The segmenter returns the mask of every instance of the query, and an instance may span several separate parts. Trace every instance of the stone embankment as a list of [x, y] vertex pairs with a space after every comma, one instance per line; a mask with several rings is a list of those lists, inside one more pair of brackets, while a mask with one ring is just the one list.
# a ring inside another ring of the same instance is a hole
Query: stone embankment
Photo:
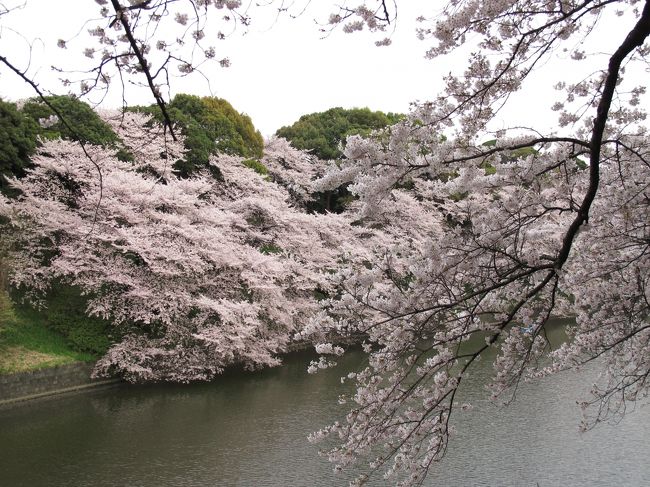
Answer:
[[74, 363], [28, 372], [0, 375], [0, 407], [6, 405], [28, 400], [54, 395], [85, 390], [92, 388], [117, 384], [122, 381], [118, 379], [93, 379], [89, 378], [95, 364], [89, 363]]
[[[123, 382], [120, 378], [106, 379], [90, 379], [94, 364], [90, 363], [74, 363], [28, 372], [0, 375], [0, 407], [25, 401], [66, 393], [77, 392], [104, 386], [116, 385]], [[285, 355], [310, 349], [314, 345], [309, 342], [300, 341], [289, 344], [281, 355]], [[351, 337], [332, 337], [332, 342], [337, 344], [354, 345], [362, 342], [365, 337], [361, 334]]]

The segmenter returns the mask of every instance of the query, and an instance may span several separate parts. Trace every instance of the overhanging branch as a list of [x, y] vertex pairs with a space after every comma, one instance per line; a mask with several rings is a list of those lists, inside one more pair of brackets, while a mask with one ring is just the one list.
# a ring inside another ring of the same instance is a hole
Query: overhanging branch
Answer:
[[563, 239], [562, 245], [555, 262], [555, 268], [560, 270], [568, 258], [573, 242], [580, 228], [584, 223], [588, 223], [589, 211], [597, 193], [600, 179], [600, 157], [603, 141], [603, 136], [608, 119], [611, 105], [623, 60], [635, 49], [641, 46], [650, 34], [650, 0], [646, 0], [642, 14], [637, 23], [610, 59], [602, 95], [599, 103], [590, 141], [590, 156], [589, 165], [590, 175], [588, 188], [577, 215], [571, 224]]
[[123, 6], [116, 0], [111, 0], [111, 3], [116, 13], [116, 20], [119, 21], [125, 30], [125, 34], [143, 72], [147, 80], [149, 88], [155, 99], [156, 103], [159, 107], [161, 111], [163, 119], [163, 125], [168, 129], [173, 140], [176, 140], [171, 119], [167, 110], [165, 102], [155, 85], [153, 76], [151, 74], [148, 63], [133, 34], [130, 24], [126, 15], [126, 11], [132, 8], [144, 8], [150, 3], [146, 1], [128, 8]]
[[97, 203], [95, 207], [92, 225], [88, 234], [92, 233], [97, 220], [98, 213], [103, 197], [103, 175], [100, 167], [89, 153], [83, 140], [63, 115], [59, 109], [50, 102], [37, 84], [22, 71], [15, 66], [4, 56], [0, 55], [0, 61], [16, 74], [34, 90], [42, 102], [57, 116], [60, 121], [70, 132], [73, 138], [80, 146], [85, 156], [94, 166], [97, 171], [99, 180], [99, 195]]

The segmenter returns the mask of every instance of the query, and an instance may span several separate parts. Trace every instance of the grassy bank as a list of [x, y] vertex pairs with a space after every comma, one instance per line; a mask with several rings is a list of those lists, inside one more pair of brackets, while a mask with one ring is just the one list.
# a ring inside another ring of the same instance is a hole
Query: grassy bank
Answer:
[[94, 354], [75, 351], [65, 337], [49, 328], [42, 315], [34, 313], [30, 314], [18, 313], [12, 304], [6, 291], [0, 289], [0, 374], [20, 372], [33, 370], [81, 361], [92, 361], [98, 358]]

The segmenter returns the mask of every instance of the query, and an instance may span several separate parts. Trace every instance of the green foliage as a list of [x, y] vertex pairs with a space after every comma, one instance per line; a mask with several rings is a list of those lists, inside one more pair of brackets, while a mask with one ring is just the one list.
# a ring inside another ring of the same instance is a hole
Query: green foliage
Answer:
[[576, 164], [577, 168], [581, 170], [586, 170], [589, 166], [586, 162], [581, 159], [577, 157], [574, 157], [573, 159]]
[[268, 168], [258, 160], [254, 159], [243, 160], [243, 164], [247, 167], [253, 170], [257, 173], [263, 176], [268, 176]]
[[217, 133], [217, 151], [240, 155], [244, 157], [256, 157], [261, 158], [263, 155], [264, 141], [259, 131], [255, 129], [250, 117], [235, 110], [230, 103], [223, 99], [212, 97], [203, 97], [202, 101], [208, 112], [208, 116], [213, 118], [220, 123], [221, 133]]
[[259, 249], [261, 253], [269, 255], [270, 254], [279, 254], [283, 252], [282, 248], [272, 243], [266, 243], [268, 244], [263, 244]]
[[485, 161], [481, 166], [484, 170], [485, 175], [492, 175], [496, 173], [497, 172], [495, 167], [491, 164], [489, 162]]
[[312, 293], [313, 297], [318, 301], [322, 301], [330, 298], [330, 296], [328, 292], [321, 289], [322, 288], [317, 288], [312, 291]]
[[[196, 171], [206, 167], [214, 171], [213, 167], [208, 164], [210, 156], [219, 152], [253, 158], [262, 158], [264, 142], [260, 132], [256, 131], [250, 118], [236, 111], [226, 100], [212, 97], [199, 97], [191, 95], [179, 94], [166, 106], [173, 123], [177, 125], [185, 137], [185, 146], [188, 151], [184, 159], [175, 162], [174, 167], [181, 177], [188, 177]], [[162, 121], [162, 116], [158, 105], [152, 105], [147, 107], [139, 106], [129, 108], [129, 110], [139, 111], [153, 115], [155, 119]], [[219, 180], [221, 174], [217, 172], [213, 172], [213, 176]]]
[[492, 139], [483, 143], [482, 145], [486, 147], [496, 147], [497, 141], [497, 139]]
[[[48, 293], [45, 300], [47, 306], [42, 309], [36, 309], [27, 304], [15, 306], [16, 315], [25, 322], [41, 323], [64, 338], [68, 346], [75, 351], [99, 355], [104, 354], [116, 337], [112, 335], [116, 332], [109, 322], [95, 317], [89, 317], [85, 314], [87, 299], [81, 295], [78, 288], [60, 283], [52, 288]], [[20, 303], [21, 297], [19, 290], [11, 290], [13, 300]]]
[[[381, 129], [398, 122], [404, 116], [396, 114], [372, 111], [367, 108], [346, 109], [337, 107], [326, 111], [305, 115], [292, 125], [283, 127], [276, 132], [277, 136], [285, 138], [295, 147], [302, 150], [307, 150], [322, 160], [339, 159], [343, 156], [339, 147], [345, 144], [346, 138], [351, 135], [359, 135], [366, 136], [375, 130]], [[314, 194], [314, 200], [307, 205], [308, 211], [323, 213], [328, 212], [339, 213], [343, 211], [347, 203], [353, 199], [348, 190], [344, 186], [332, 191], [321, 192]]]
[[517, 158], [522, 158], [526, 157], [530, 155], [536, 155], [540, 152], [533, 147], [523, 147], [512, 151], [512, 155]]
[[39, 121], [50, 118], [54, 113], [42, 100], [35, 98], [28, 101], [22, 108], [22, 112], [36, 123], [39, 135], [47, 139], [63, 138], [80, 141], [96, 145], [107, 146], [119, 143], [119, 139], [110, 126], [103, 121], [100, 117], [89, 105], [78, 99], [70, 96], [49, 96], [45, 99], [60, 112], [71, 127], [72, 131], [58, 120], [49, 127], [41, 127]]
[[465, 191], [466, 192], [457, 192], [450, 194], [450, 197], [452, 201], [457, 202], [464, 200], [469, 194], [469, 193]]
[[277, 131], [275, 135], [288, 139], [294, 147], [304, 150], [309, 150], [318, 157], [325, 160], [342, 158], [342, 154], [339, 148], [339, 144], [344, 144], [346, 139], [349, 135], [369, 135], [373, 130], [377, 130], [396, 123], [401, 119], [402, 115], [372, 111], [367, 108], [344, 109], [338, 107], [322, 112], [305, 115], [292, 125], [283, 127]]
[[279, 247], [273, 243], [270, 243], [266, 244], [262, 244], [260, 247], [260, 252], [267, 255], [274, 254], [280, 254], [284, 251], [282, 251], [282, 247]]
[[345, 209], [346, 205], [355, 199], [354, 198], [345, 185], [331, 191], [317, 192], [311, 195], [315, 198], [306, 204], [306, 209], [310, 212], [323, 213], [327, 212], [336, 213], [342, 213]]
[[6, 195], [15, 196], [15, 192], [8, 186], [6, 177], [10, 176], [23, 177], [26, 170], [30, 165], [30, 157], [36, 147], [36, 136], [39, 130], [38, 124], [18, 110], [15, 104], [0, 100], [0, 192]]
[[22, 313], [17, 313], [5, 291], [0, 290], [0, 373], [11, 373], [70, 363], [77, 361], [90, 361], [97, 359], [95, 355], [76, 351], [72, 349], [65, 338], [47, 327], [41, 317], [35, 315], [29, 316]]

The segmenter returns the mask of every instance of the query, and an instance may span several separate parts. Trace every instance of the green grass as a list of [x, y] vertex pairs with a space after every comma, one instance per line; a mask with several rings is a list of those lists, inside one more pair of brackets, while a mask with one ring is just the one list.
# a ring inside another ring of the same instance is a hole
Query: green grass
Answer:
[[96, 361], [97, 355], [75, 351], [63, 336], [47, 327], [45, 320], [38, 313], [17, 313], [5, 290], [0, 290], [0, 374], [12, 373], [33, 370], [81, 361]]

